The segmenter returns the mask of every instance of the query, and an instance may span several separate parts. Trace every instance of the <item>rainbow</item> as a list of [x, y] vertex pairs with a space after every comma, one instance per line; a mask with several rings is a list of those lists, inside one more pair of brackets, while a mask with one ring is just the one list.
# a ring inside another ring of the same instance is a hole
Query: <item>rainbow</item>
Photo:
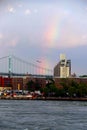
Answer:
[[57, 44], [57, 42], [60, 37], [60, 26], [59, 28], [60, 22], [59, 24], [60, 19], [59, 21], [57, 17], [55, 17], [51, 22], [49, 26], [48, 24], [47, 30], [45, 32], [45, 40], [47, 44], [51, 47], [52, 47], [56, 46], [54, 45]]

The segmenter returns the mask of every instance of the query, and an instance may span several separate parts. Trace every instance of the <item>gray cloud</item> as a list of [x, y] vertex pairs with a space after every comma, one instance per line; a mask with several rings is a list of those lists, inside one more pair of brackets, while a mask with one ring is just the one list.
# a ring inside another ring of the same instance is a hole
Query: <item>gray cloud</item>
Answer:
[[[34, 0], [20, 0], [22, 1], [15, 0], [15, 2], [11, 0], [6, 0], [8, 1], [2, 0], [0, 4], [0, 46], [2, 49], [0, 53], [1, 55], [6, 54], [10, 51], [17, 54], [22, 57], [23, 56], [29, 55], [29, 56], [34, 58], [35, 60], [38, 57], [43, 59], [45, 57], [49, 64], [52, 68], [55, 64], [56, 59], [61, 51], [65, 51], [69, 56], [69, 49], [73, 51], [72, 56], [72, 60], [74, 56], [74, 51], [77, 51], [78, 55], [79, 53], [78, 49], [74, 49], [77, 48], [83, 47], [87, 45], [87, 17], [86, 19], [87, 12], [86, 8], [87, 6], [86, 1], [82, 2], [81, 0], [79, 2], [74, 0], [75, 1], [71, 2], [68, 0], [64, 1], [66, 0], [59, 1], [55, 0], [55, 2], [52, 0], [49, 2], [48, 0], [40, 1], [42, 0], [37, 0], [37, 2]], [[86, 68], [85, 64], [84, 63], [84, 68]], [[86, 53], [82, 56], [87, 55]], [[81, 60], [77, 57], [79, 61]], [[3, 52], [4, 49], [4, 54]]]

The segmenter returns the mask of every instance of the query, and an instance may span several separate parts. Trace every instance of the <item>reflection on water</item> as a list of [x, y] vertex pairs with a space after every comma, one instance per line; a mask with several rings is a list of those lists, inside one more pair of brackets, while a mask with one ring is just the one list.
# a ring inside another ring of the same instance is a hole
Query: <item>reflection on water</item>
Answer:
[[41, 101], [23, 100], [0, 100], [0, 130], [87, 130], [87, 102], [71, 101]]

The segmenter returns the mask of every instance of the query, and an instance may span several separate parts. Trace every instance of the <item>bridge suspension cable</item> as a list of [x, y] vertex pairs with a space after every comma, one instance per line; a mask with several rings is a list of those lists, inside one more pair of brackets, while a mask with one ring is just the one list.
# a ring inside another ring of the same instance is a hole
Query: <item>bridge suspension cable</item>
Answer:
[[1, 57], [0, 60], [0, 72], [8, 72], [8, 57], [10, 56], [3, 56], [5, 57]]
[[27, 74], [36, 75], [53, 75], [53, 71], [50, 69], [45, 68], [32, 63], [28, 62], [17, 57], [13, 55], [9, 56], [1, 57], [0, 60], [0, 72], [1, 74], [6, 73], [4, 74], [8, 73], [10, 75], [14, 74], [23, 75]]
[[[50, 69], [45, 68], [34, 64], [32, 63], [30, 63], [19, 58], [14, 56], [12, 56], [13, 58], [12, 63], [13, 65], [13, 71], [21, 72], [22, 73], [35, 74], [40, 74], [47, 75], [45, 74], [52, 75], [52, 72], [54, 72]], [[18, 66], [16, 68], [14, 66]]]

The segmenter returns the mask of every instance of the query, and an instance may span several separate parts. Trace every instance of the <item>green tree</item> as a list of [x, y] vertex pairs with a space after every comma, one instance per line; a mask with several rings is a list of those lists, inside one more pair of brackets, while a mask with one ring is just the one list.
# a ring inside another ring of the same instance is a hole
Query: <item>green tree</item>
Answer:
[[41, 88], [41, 84], [37, 81], [39, 80], [36, 80], [35, 85], [35, 90], [40, 90]]
[[87, 94], [87, 85], [83, 83], [80, 83], [78, 86], [77, 92], [77, 96], [80, 97], [85, 97]]
[[56, 96], [57, 94], [58, 89], [57, 88], [55, 85], [55, 84], [54, 80], [52, 80], [50, 79], [46, 85], [45, 89], [44, 87], [43, 89], [43, 93], [44, 91], [45, 96]]
[[35, 89], [35, 85], [34, 80], [33, 82], [32, 80], [28, 82], [27, 85], [27, 89], [30, 91], [34, 91]]

